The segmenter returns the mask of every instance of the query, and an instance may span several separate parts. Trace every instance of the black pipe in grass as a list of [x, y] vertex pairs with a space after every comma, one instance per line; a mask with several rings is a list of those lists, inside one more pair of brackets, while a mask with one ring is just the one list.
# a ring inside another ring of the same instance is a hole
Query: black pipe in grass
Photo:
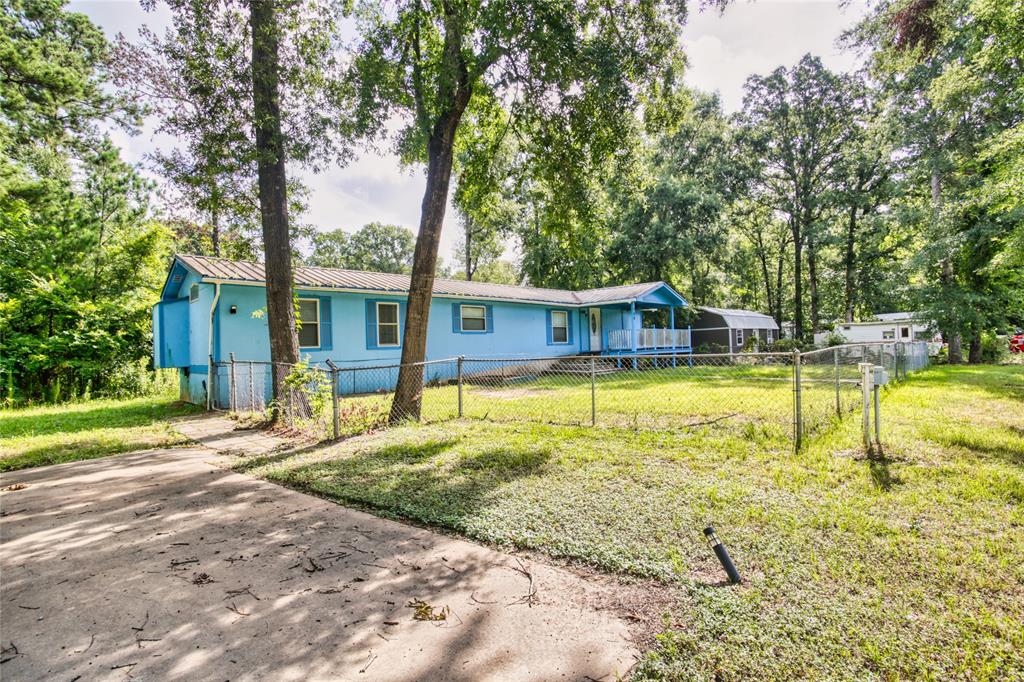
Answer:
[[718, 538], [713, 527], [709, 526], [704, 529], [704, 533], [709, 543], [726, 572], [730, 583], [735, 584], [739, 584], [742, 580], [740, 575], [730, 556], [726, 547]]

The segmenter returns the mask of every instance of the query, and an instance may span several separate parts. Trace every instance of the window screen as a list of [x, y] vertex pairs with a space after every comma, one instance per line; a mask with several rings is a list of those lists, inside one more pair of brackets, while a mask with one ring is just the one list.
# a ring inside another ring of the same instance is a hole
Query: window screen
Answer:
[[486, 309], [482, 306], [477, 306], [463, 305], [461, 308], [461, 327], [462, 331], [486, 331]]
[[398, 303], [377, 302], [377, 333], [379, 346], [399, 346], [399, 328], [398, 313], [399, 307]]
[[552, 339], [553, 343], [568, 343], [568, 313], [564, 311], [552, 311], [551, 315], [552, 333]]
[[320, 343], [319, 324], [319, 300], [313, 299], [300, 299], [298, 314], [301, 325], [298, 332], [299, 344], [300, 347], [319, 347]]

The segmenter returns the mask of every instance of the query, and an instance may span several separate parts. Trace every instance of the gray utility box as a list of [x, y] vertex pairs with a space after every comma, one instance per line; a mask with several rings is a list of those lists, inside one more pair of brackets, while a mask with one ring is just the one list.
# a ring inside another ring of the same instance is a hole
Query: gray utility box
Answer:
[[875, 365], [873, 369], [873, 382], [875, 386], [879, 386], [886, 385], [889, 380], [889, 376], [887, 370], [884, 366], [879, 366]]

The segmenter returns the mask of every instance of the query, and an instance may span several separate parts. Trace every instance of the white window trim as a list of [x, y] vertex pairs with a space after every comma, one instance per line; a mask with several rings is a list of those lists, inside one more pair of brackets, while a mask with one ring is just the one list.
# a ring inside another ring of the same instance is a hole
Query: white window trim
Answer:
[[[376, 334], [377, 346], [386, 348], [395, 347], [399, 347], [401, 343], [400, 332], [400, 305], [396, 302], [390, 301], [378, 301], [375, 303], [376, 317]], [[399, 340], [395, 343], [383, 343], [380, 339], [380, 332], [382, 324], [396, 327], [396, 339]], [[381, 306], [394, 306], [395, 310], [395, 323], [382, 323], [380, 315]]]
[[767, 343], [773, 343], [773, 330], [766, 330], [766, 339]]
[[[552, 344], [563, 345], [567, 345], [570, 343], [569, 332], [569, 312], [565, 310], [551, 310], [551, 332]], [[565, 328], [565, 341], [556, 341], [554, 331], [557, 328]], [[564, 315], [565, 323], [564, 325], [555, 325], [555, 318], [556, 314], [560, 314]]]
[[[309, 302], [314, 302], [316, 305], [316, 318], [315, 322], [317, 333], [317, 343], [314, 345], [299, 345], [300, 348], [320, 348], [322, 339], [321, 330], [321, 322], [320, 299], [316, 298], [299, 298], [296, 300], [300, 303], [304, 301]], [[300, 322], [303, 324], [314, 321], [302, 321], [300, 316]]]
[[[475, 305], [461, 304], [459, 309], [460, 313], [460, 331], [464, 333], [485, 333], [488, 331], [487, 326], [487, 313], [486, 306], [480, 305]], [[481, 310], [483, 314], [482, 317], [484, 325], [484, 328], [479, 330], [469, 330], [464, 327], [464, 310], [467, 308], [475, 308]]]
[[742, 347], [744, 342], [744, 337], [743, 330], [744, 329], [740, 328], [735, 330], [735, 345]]

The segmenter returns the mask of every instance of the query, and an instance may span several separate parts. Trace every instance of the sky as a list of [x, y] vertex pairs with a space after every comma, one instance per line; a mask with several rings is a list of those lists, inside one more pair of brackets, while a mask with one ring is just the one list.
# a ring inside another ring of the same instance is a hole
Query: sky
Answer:
[[[857, 57], [836, 47], [837, 37], [866, 13], [866, 0], [833, 1], [829, 0], [736, 0], [722, 13], [692, 11], [682, 37], [689, 63], [685, 81], [700, 90], [720, 92], [725, 111], [732, 113], [741, 107], [744, 81], [751, 75], [768, 73], [779, 66], [791, 66], [807, 53], [819, 56], [828, 68], [845, 72], [860, 66]], [[351, 232], [372, 221], [392, 223], [417, 231], [424, 183], [423, 168], [402, 168], [394, 155], [366, 152], [343, 168], [331, 169], [318, 175], [299, 172], [299, 178], [310, 188], [309, 211], [302, 219], [323, 231], [341, 228]], [[146, 25], [160, 33], [169, 24], [169, 10], [162, 4], [153, 12], [144, 12], [135, 0], [72, 0], [70, 7], [89, 16], [111, 38], [122, 32], [130, 39], [136, 38], [139, 26]], [[125, 160], [139, 164], [147, 152], [173, 144], [172, 138], [154, 136], [151, 124], [134, 137], [115, 131], [114, 141], [121, 146]], [[460, 226], [452, 208], [447, 210], [439, 255], [452, 265]]]

